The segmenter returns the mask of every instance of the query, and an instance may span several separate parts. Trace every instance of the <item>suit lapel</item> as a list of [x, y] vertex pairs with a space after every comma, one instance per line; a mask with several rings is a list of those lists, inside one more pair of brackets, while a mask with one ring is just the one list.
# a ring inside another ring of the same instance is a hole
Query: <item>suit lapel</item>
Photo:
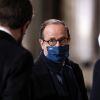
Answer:
[[66, 66], [66, 69], [64, 71], [65, 76], [64, 74], [65, 78], [66, 83], [65, 81], [66, 85], [67, 83], [67, 88], [69, 92], [70, 97], [72, 97], [72, 100], [74, 100], [76, 97], [76, 100], [81, 100], [80, 90], [79, 89], [75, 75], [73, 70], [71, 66]]

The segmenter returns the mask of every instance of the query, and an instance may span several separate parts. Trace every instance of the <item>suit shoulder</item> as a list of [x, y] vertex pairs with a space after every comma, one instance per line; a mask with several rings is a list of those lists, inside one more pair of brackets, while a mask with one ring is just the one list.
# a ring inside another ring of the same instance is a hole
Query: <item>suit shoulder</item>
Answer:
[[100, 64], [100, 59], [99, 59], [94, 63], [96, 64]]
[[42, 75], [47, 73], [48, 71], [46, 70], [48, 70], [46, 62], [42, 59], [44, 58], [39, 55], [40, 56], [36, 57], [34, 61], [33, 72], [40, 75], [41, 74]]
[[96, 70], [100, 70], [100, 59], [98, 59], [95, 63], [94, 67]]
[[7, 42], [2, 45], [0, 45], [0, 54], [2, 57], [0, 58], [7, 60], [5, 61], [11, 62], [11, 60], [15, 60], [19, 59], [23, 57], [24, 59], [24, 57], [27, 58], [32, 59], [33, 58], [31, 53], [20, 45], [15, 43], [9, 42]]
[[43, 60], [43, 56], [42, 58], [40, 54], [34, 59], [34, 64], [37, 65], [42, 66], [44, 62]]
[[73, 70], [78, 71], [82, 71], [78, 63], [75, 62], [71, 60], [69, 60], [69, 62]]
[[71, 60], [69, 60], [69, 63], [72, 65], [79, 67], [79, 64]]

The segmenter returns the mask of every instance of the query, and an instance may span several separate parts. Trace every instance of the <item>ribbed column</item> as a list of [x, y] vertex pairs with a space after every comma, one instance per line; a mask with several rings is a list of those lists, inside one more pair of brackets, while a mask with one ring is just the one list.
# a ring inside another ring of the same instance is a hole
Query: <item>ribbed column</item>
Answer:
[[93, 26], [94, 20], [94, 0], [70, 0], [69, 2], [66, 0], [64, 1], [67, 3], [64, 3], [68, 6], [65, 6], [65, 19], [67, 24], [68, 24], [71, 34], [72, 39], [71, 40], [71, 52], [72, 56], [74, 59], [79, 61], [80, 62], [84, 62], [91, 61], [94, 55], [93, 42], [94, 42], [93, 37], [94, 32], [93, 30], [94, 24]]

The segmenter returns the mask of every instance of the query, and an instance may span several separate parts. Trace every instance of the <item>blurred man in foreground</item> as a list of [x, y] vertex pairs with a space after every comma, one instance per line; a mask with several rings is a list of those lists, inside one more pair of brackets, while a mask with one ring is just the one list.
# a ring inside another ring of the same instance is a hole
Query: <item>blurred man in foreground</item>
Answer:
[[0, 100], [30, 100], [31, 94], [30, 86], [31, 82], [31, 72], [33, 64], [33, 58], [29, 51], [28, 51], [20, 45], [24, 34], [28, 26], [31, 21], [32, 15], [33, 15], [32, 6], [29, 0], [0, 0]]

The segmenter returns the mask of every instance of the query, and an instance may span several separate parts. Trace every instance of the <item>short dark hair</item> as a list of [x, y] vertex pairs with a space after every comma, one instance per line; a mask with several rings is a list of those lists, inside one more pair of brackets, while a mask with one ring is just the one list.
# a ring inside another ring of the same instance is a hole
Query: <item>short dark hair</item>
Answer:
[[44, 38], [43, 32], [46, 26], [52, 24], [62, 24], [65, 28], [65, 32], [67, 33], [69, 41], [70, 39], [70, 35], [68, 27], [65, 25], [64, 21], [63, 21], [56, 19], [51, 19], [44, 21], [41, 25], [40, 30], [40, 34], [39, 38], [42, 39]]
[[33, 13], [32, 5], [30, 1], [28, 0], [0, 0], [0, 23], [1, 25], [5, 25], [13, 29], [16, 29], [22, 26], [29, 20], [30, 21], [32, 17]]

